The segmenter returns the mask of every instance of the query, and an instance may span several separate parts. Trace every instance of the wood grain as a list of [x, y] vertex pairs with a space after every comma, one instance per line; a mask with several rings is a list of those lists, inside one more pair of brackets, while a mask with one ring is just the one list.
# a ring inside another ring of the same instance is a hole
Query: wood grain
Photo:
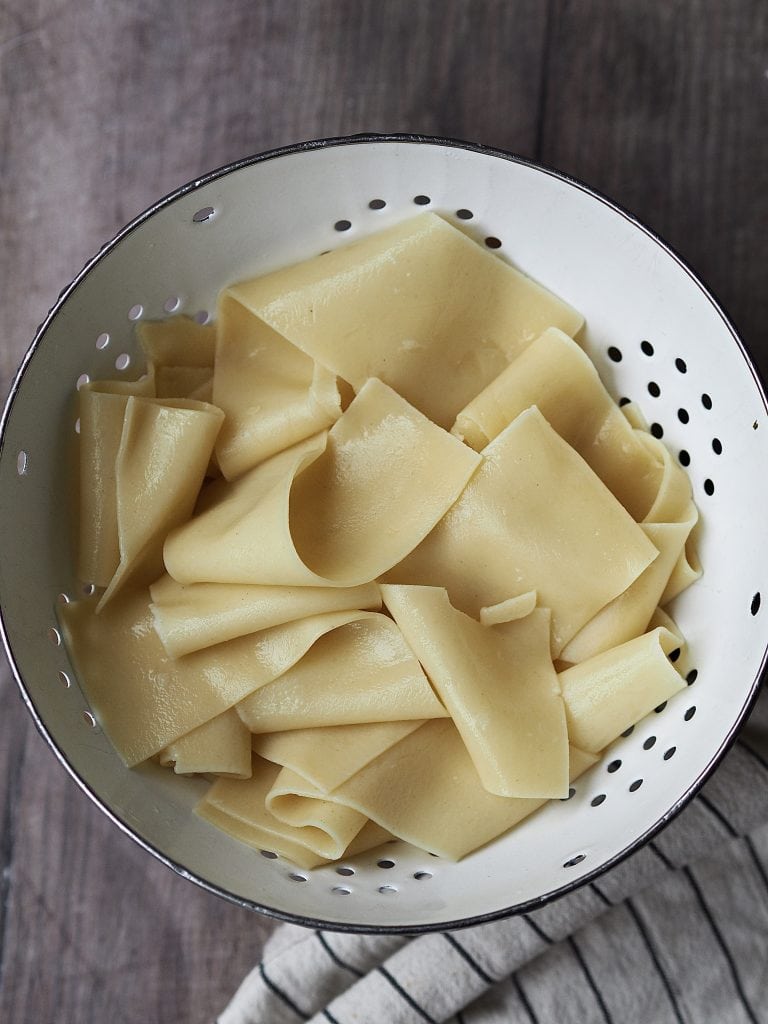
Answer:
[[631, 0], [606, 3], [601, 0], [556, 0], [551, 21], [540, 159], [585, 180], [631, 210], [677, 249], [713, 290], [733, 318], [764, 376], [768, 373], [768, 289], [764, 286], [768, 249], [768, 4], [746, 0], [725, 4], [715, 0], [690, 0], [639, 4]]
[[[449, 0], [237, 0], [191, 3], [186, 0], [5, 0], [0, 7], [0, 368], [4, 389], [42, 317], [61, 289], [108, 237], [155, 199], [196, 175], [242, 155], [307, 138], [370, 131], [417, 131], [477, 140], [540, 159], [595, 185], [638, 214], [688, 257], [731, 311], [764, 371], [768, 370], [768, 290], [763, 282], [768, 259], [768, 6], [761, 0]], [[150, 859], [112, 826], [73, 785], [35, 732], [5, 668], [0, 685], [0, 1021], [13, 1023], [210, 1022], [258, 954], [273, 924], [197, 889]]]

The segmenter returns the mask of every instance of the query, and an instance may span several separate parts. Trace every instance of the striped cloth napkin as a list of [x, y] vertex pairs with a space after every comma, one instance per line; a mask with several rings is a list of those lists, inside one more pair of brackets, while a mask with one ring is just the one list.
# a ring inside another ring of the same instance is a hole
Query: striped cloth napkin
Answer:
[[743, 733], [711, 780], [683, 813], [654, 840], [597, 881], [535, 912], [463, 930], [415, 937], [350, 935], [283, 925], [272, 935], [260, 964], [251, 970], [217, 1024], [420, 1024], [604, 1024], [709, 1024], [768, 1023], [768, 695], [763, 695]]

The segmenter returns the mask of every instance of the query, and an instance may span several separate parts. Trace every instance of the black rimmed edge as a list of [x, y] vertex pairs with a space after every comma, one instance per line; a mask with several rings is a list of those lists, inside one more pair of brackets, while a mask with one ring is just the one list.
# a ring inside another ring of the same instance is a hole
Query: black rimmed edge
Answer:
[[[587, 873], [534, 899], [475, 917], [418, 925], [371, 925], [326, 921], [285, 912], [236, 895], [197, 875], [164, 854], [140, 836], [107, 805], [78, 774], [47, 730], [18, 670], [0, 607], [0, 630], [3, 646], [22, 697], [40, 733], [60, 762], [83, 791], [115, 825], [145, 850], [178, 874], [203, 888], [242, 907], [309, 928], [353, 933], [410, 935], [469, 927], [538, 909], [596, 879], [645, 845], [676, 817], [700, 790], [735, 741], [738, 732], [755, 704], [768, 660], [768, 644], [764, 650], [759, 670], [750, 687], [747, 697], [728, 734], [705, 768], [688, 789], [657, 822], [613, 857]], [[714, 294], [670, 245], [624, 208], [588, 185], [566, 174], [496, 148], [449, 138], [404, 133], [400, 134], [366, 134], [306, 141], [242, 159], [214, 170], [181, 186], [145, 210], [102, 247], [63, 291], [40, 326], [13, 380], [0, 422], [0, 459], [5, 448], [5, 429], [24, 374], [49, 326], [71, 294], [96, 265], [124, 238], [160, 210], [192, 192], [228, 174], [258, 163], [302, 152], [341, 146], [381, 143], [422, 144], [469, 151], [517, 163], [557, 179], [585, 193], [612, 210], [644, 233], [674, 260], [708, 300], [730, 334], [749, 370], [766, 412], [768, 408], [765, 389], [747, 349]]]

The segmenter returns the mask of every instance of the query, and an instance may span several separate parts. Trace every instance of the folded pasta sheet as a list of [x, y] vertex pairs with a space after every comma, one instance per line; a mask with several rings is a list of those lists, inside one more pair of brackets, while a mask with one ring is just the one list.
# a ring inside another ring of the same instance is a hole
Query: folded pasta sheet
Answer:
[[334, 373], [317, 363], [225, 291], [219, 300], [218, 323], [219, 332], [213, 392], [215, 403], [223, 409], [227, 418], [217, 446], [217, 457], [225, 477], [233, 479], [270, 456], [330, 426], [341, 414], [341, 398]]
[[[368, 819], [358, 811], [327, 799], [325, 794], [289, 768], [283, 767], [276, 777], [265, 801], [265, 807], [278, 821], [296, 828], [315, 827], [326, 820], [327, 814], [333, 813], [340, 826], [339, 845], [345, 840], [343, 848], [336, 856], [340, 856]], [[331, 813], [330, 808], [336, 809]]]
[[690, 502], [689, 518], [681, 522], [643, 524], [642, 530], [661, 553], [624, 592], [608, 604], [576, 634], [559, 655], [563, 661], [575, 664], [615, 647], [643, 633], [646, 629], [667, 588], [672, 573], [685, 551], [685, 545], [697, 517], [696, 507]]
[[150, 587], [152, 602], [151, 607], [155, 628], [170, 657], [180, 657], [190, 652], [283, 623], [326, 612], [366, 609], [377, 610], [381, 604], [380, 590], [375, 583], [349, 588], [253, 586], [232, 584], [196, 584], [182, 585], [166, 574]]
[[298, 729], [282, 732], [252, 736], [253, 750], [263, 758], [293, 770], [321, 791], [329, 792], [348, 779], [372, 760], [423, 724], [423, 720], [410, 720]]
[[641, 442], [656, 459], [662, 468], [657, 487], [652, 494], [653, 501], [643, 520], [646, 523], [658, 523], [679, 522], [691, 517], [692, 491], [690, 480], [687, 475], [673, 459], [667, 447], [651, 434], [644, 431], [637, 431], [637, 435]]
[[690, 540], [692, 531], [698, 520], [698, 511], [692, 499], [690, 482], [687, 476], [673, 460], [664, 445], [649, 434], [637, 430], [641, 443], [657, 459], [662, 471], [654, 493], [649, 493], [651, 504], [641, 525], [642, 531], [661, 553], [626, 590], [597, 613], [563, 649], [560, 656], [562, 660], [571, 663], [579, 663], [645, 632], [656, 607], [667, 603], [700, 575]]
[[58, 608], [71, 657], [91, 707], [129, 767], [151, 757], [180, 774], [218, 774], [196, 811], [240, 841], [310, 867], [372, 848], [394, 836], [453, 860], [485, 844], [567, 789], [608, 743], [685, 684], [666, 655], [686, 642], [663, 607], [700, 574], [693, 537], [698, 516], [687, 477], [632, 404], [618, 408], [574, 336], [584, 323], [580, 313], [435, 214], [427, 213], [302, 263], [221, 291], [215, 326], [180, 317], [136, 325], [149, 368], [142, 381], [87, 384], [80, 390], [80, 577], [105, 592]]
[[[157, 398], [189, 398], [198, 395], [201, 389], [213, 384], [213, 367], [179, 366], [159, 366], [156, 371], [155, 377]], [[207, 401], [211, 401], [213, 391]]]
[[438, 216], [428, 213], [322, 256], [230, 288], [227, 293], [322, 366], [334, 372], [358, 390], [369, 377], [379, 377], [441, 427], [449, 428], [458, 412], [546, 327], [554, 325], [573, 335], [584, 321], [570, 306], [481, 247]]
[[685, 682], [666, 656], [681, 645], [679, 637], [665, 628], [659, 627], [650, 632], [565, 670], [559, 676], [566, 711], [569, 740], [583, 749], [597, 753], [656, 707], [685, 687]]
[[[312, 801], [313, 807], [305, 806], [302, 816], [308, 822], [297, 826], [279, 819], [267, 807], [267, 797], [283, 769], [256, 757], [252, 778], [244, 781], [221, 779], [212, 785], [196, 809], [198, 814], [253, 845], [285, 855], [299, 865], [310, 867], [323, 860], [335, 859], [341, 856], [366, 823], [366, 817], [355, 809], [322, 799]], [[220, 825], [222, 815], [244, 827], [238, 835], [234, 828]]]
[[136, 382], [96, 382], [83, 385], [79, 392], [80, 507], [79, 576], [82, 581], [102, 588], [108, 585], [120, 562], [117, 515], [116, 464], [122, 433], [127, 401], [133, 395], [148, 397], [154, 396], [154, 377], [149, 376]]
[[550, 655], [550, 611], [538, 608], [518, 621], [487, 627], [452, 607], [443, 587], [382, 586], [384, 602], [418, 657], [458, 729], [483, 784], [489, 792], [506, 797], [562, 798], [568, 794], [568, 740], [563, 702]]
[[177, 774], [219, 774], [241, 779], [249, 778], [251, 774], [251, 736], [234, 709], [229, 709], [183, 736], [162, 750], [159, 755], [160, 765], [173, 768]]
[[537, 605], [537, 594], [535, 590], [526, 592], [515, 597], [507, 599], [496, 604], [480, 608], [479, 618], [481, 623], [486, 626], [495, 625], [501, 623], [514, 621], [530, 614]]
[[254, 734], [297, 729], [376, 722], [397, 722], [446, 716], [447, 712], [435, 695], [425, 675], [398, 628], [386, 615], [360, 612], [355, 620], [342, 625], [317, 641], [309, 652], [270, 685], [262, 688], [237, 706], [241, 717]]
[[[385, 752], [325, 797], [366, 815], [397, 837], [450, 860], [456, 860], [506, 831], [546, 803], [544, 799], [517, 799], [493, 795], [482, 786], [475, 767], [453, 722], [444, 720], [428, 722]], [[570, 778], [575, 778], [596, 761], [596, 756], [571, 748]]]
[[297, 841], [291, 828], [280, 823], [269, 814], [263, 822], [264, 817], [258, 804], [253, 802], [253, 821], [248, 818], [245, 808], [242, 812], [243, 818], [224, 810], [216, 804], [203, 799], [195, 808], [195, 814], [229, 836], [256, 850], [282, 855], [298, 867], [309, 869], [328, 863], [328, 858], [319, 855]]
[[181, 583], [215, 582], [310, 586], [354, 586], [371, 581], [414, 549], [457, 498], [479, 463], [481, 457], [423, 416], [383, 383], [370, 379], [330, 431], [271, 458], [229, 487], [221, 490], [209, 508], [167, 538], [164, 555], [168, 572]]
[[340, 612], [315, 616], [268, 629], [176, 660], [168, 658], [154, 629], [147, 591], [127, 590], [96, 615], [96, 599], [64, 604], [58, 609], [71, 656], [85, 694], [121, 757], [129, 766], [136, 765], [244, 699], [258, 687], [271, 682], [305, 654], [322, 634], [354, 618], [357, 612]]
[[146, 585], [163, 570], [162, 550], [167, 533], [191, 516], [223, 418], [221, 411], [212, 406], [187, 400], [156, 400], [131, 397], [126, 404], [120, 444], [116, 459], [116, 502], [120, 563], [99, 603], [101, 609], [128, 580]]
[[186, 316], [180, 315], [159, 321], [139, 321], [136, 326], [137, 334], [149, 365], [155, 367], [192, 367], [213, 369], [217, 334], [215, 324], [200, 324], [195, 320]]
[[477, 618], [479, 610], [535, 588], [540, 604], [552, 612], [552, 652], [555, 657], [580, 628], [611, 600], [626, 589], [658, 555], [657, 549], [580, 456], [551, 428], [535, 406], [519, 415], [482, 453], [483, 463], [454, 505], [420, 546], [384, 577], [386, 582], [446, 586], [452, 605]]
[[635, 519], [643, 519], [659, 487], [661, 468], [655, 454], [645, 446], [605, 388], [594, 365], [582, 349], [562, 331], [553, 327], [545, 331], [459, 413], [452, 431], [477, 450], [481, 450], [521, 413], [535, 404], [550, 425], [578, 452]]

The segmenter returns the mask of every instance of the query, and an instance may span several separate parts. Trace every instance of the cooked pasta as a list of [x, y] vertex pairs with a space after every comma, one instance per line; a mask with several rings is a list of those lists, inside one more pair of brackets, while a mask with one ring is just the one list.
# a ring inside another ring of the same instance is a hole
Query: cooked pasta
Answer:
[[221, 291], [215, 325], [179, 317], [138, 327], [148, 373], [136, 383], [98, 382], [81, 388], [80, 574], [97, 592], [59, 609], [68, 647], [89, 702], [128, 767], [152, 759], [177, 773], [216, 777], [196, 810], [202, 819], [237, 840], [311, 868], [397, 838], [449, 859], [462, 857], [505, 832], [552, 798], [559, 798], [621, 732], [685, 686], [668, 654], [686, 642], [664, 608], [700, 574], [693, 537], [698, 515], [687, 477], [647, 429], [636, 406], [619, 409], [575, 337], [584, 323], [579, 313], [436, 215], [428, 213], [337, 250]]

